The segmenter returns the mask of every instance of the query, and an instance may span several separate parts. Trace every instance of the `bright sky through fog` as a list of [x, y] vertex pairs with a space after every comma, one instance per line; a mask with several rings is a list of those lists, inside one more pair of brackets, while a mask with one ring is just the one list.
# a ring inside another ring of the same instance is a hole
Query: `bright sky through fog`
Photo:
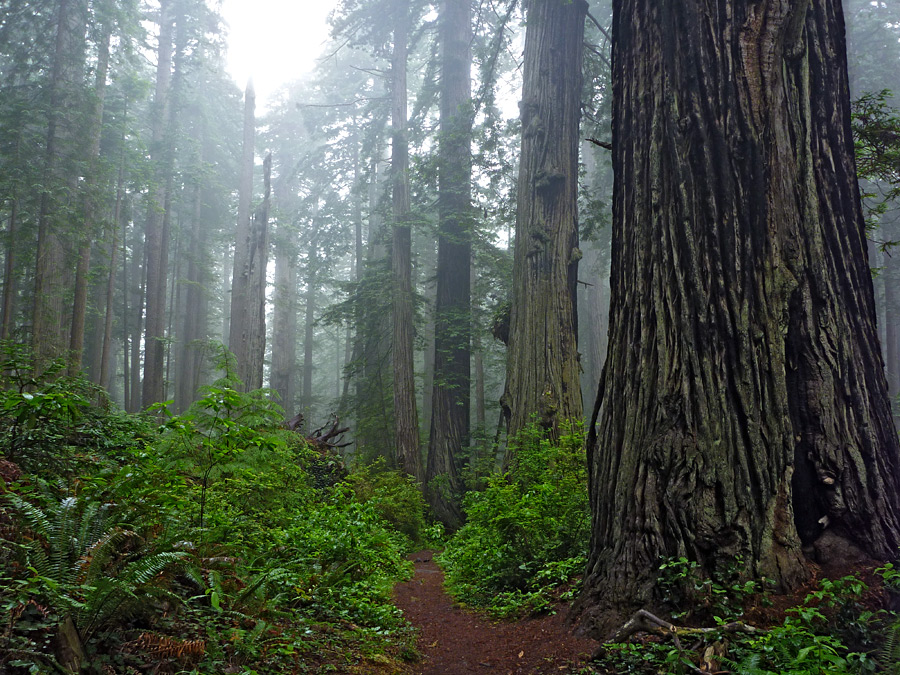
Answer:
[[228, 25], [228, 70], [242, 90], [249, 76], [253, 78], [258, 108], [265, 108], [267, 101], [280, 86], [301, 78], [313, 69], [317, 57], [321, 56], [328, 36], [327, 15], [335, 4], [334, 0], [223, 0], [221, 13]]

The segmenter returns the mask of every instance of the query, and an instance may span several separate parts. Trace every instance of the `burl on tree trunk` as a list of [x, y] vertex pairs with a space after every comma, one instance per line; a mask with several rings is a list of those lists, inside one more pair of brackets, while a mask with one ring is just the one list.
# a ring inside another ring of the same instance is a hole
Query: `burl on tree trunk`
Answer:
[[611, 326], [609, 350], [588, 445], [594, 528], [584, 594], [578, 605], [586, 628], [602, 635], [638, 605], [655, 605], [659, 560], [680, 555], [698, 561], [707, 575], [738, 559], [750, 575], [764, 575], [789, 588], [807, 576], [806, 558], [824, 538], [845, 541], [872, 557], [896, 556], [900, 542], [900, 451], [892, 421], [876, 331], [873, 294], [853, 156], [841, 0], [618, 0], [615, 4], [613, 155], [615, 171]]

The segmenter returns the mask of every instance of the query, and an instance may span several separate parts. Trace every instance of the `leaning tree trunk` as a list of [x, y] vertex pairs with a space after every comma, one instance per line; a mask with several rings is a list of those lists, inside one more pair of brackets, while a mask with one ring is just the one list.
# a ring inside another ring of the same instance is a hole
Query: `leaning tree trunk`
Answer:
[[411, 222], [409, 184], [409, 154], [407, 134], [407, 72], [409, 7], [405, 0], [393, 4], [396, 12], [392, 61], [392, 220], [392, 358], [395, 437], [398, 467], [419, 481], [423, 478], [419, 449], [419, 433], [414, 370], [414, 325], [411, 244]]
[[707, 0], [621, 0], [615, 4], [613, 153], [615, 169], [611, 328], [608, 356], [595, 412], [600, 421], [588, 439], [593, 535], [581, 609], [588, 610], [588, 625], [601, 633], [622, 609], [658, 599], [653, 586], [661, 556], [687, 556], [710, 574], [741, 559], [750, 574], [762, 574], [789, 588], [807, 575], [801, 544], [817, 547], [823, 538], [882, 557], [896, 554], [900, 538], [900, 450], [892, 423], [874, 317], [874, 301], [853, 156], [842, 14], [839, 0], [737, 0], [724, 4]]
[[461, 450], [468, 443], [470, 410], [470, 350], [471, 316], [470, 279], [472, 218], [471, 195], [471, 131], [472, 127], [471, 98], [471, 0], [444, 0], [440, 17], [441, 43], [441, 129], [439, 144], [439, 230], [435, 317], [434, 385], [432, 391], [432, 412], [426, 474], [428, 499], [437, 518], [448, 526], [457, 527], [462, 518], [460, 502], [462, 483], [459, 471]]
[[585, 0], [532, 0], [528, 7], [522, 101], [521, 105], [522, 141], [518, 187], [514, 274], [506, 389], [502, 401], [512, 438], [537, 414], [539, 423], [557, 435], [560, 423], [570, 420], [580, 421], [583, 415], [577, 347], [576, 289], [578, 264], [577, 191], [584, 24], [587, 8]]

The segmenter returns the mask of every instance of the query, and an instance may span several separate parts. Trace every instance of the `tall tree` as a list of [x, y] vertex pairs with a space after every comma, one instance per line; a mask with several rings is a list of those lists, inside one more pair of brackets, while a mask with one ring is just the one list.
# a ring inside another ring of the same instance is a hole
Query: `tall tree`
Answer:
[[84, 73], [86, 20], [85, 7], [77, 0], [59, 0], [56, 4], [56, 39], [51, 78], [49, 85], [50, 95], [45, 153], [44, 184], [39, 207], [32, 334], [33, 347], [39, 370], [50, 360], [63, 355], [68, 346], [68, 331], [65, 322], [64, 300], [71, 274], [70, 256], [65, 249], [65, 226], [74, 210], [71, 198], [77, 194], [77, 171], [72, 163], [78, 158], [80, 134], [78, 89]]
[[244, 124], [238, 203], [238, 208], [231, 292], [231, 302], [229, 338], [228, 345], [235, 357], [237, 365], [237, 375], [247, 390], [260, 387], [261, 382], [255, 387], [250, 369], [251, 354], [250, 313], [250, 288], [252, 274], [250, 257], [251, 241], [251, 227], [250, 216], [253, 187], [253, 169], [255, 150], [255, 95], [252, 82], [248, 82], [245, 93]]
[[146, 280], [144, 289], [146, 306], [144, 346], [145, 351], [141, 399], [143, 408], [165, 400], [164, 362], [165, 352], [165, 319], [168, 236], [171, 211], [170, 193], [172, 186], [172, 171], [174, 159], [174, 131], [170, 126], [172, 111], [171, 91], [173, 58], [174, 46], [175, 11], [178, 0], [161, 0], [159, 10], [159, 27], [156, 77], [153, 104], [150, 153], [154, 166], [153, 184], [149, 194], [145, 232]]
[[439, 228], [435, 325], [434, 376], [431, 425], [427, 462], [428, 498], [436, 517], [447, 525], [456, 526], [461, 521], [460, 499], [461, 483], [460, 474], [461, 450], [468, 443], [470, 411], [471, 305], [470, 287], [471, 243], [473, 216], [471, 202], [471, 181], [472, 167], [471, 144], [472, 125], [471, 70], [472, 9], [470, 0], [443, 0], [439, 22], [441, 58], [440, 133], [438, 143], [439, 187], [438, 206]]
[[413, 340], [414, 336], [410, 197], [409, 188], [409, 151], [407, 135], [407, 75], [409, 12], [409, 3], [404, 0], [393, 4], [395, 26], [391, 67], [392, 81], [392, 224], [392, 322], [393, 328], [392, 351], [394, 418], [398, 466], [416, 479], [422, 479], [414, 370]]
[[69, 347], [69, 374], [73, 376], [81, 370], [84, 342], [92, 242], [98, 237], [99, 229], [97, 225], [100, 206], [98, 196], [100, 147], [103, 124], [103, 116], [110, 57], [110, 45], [112, 33], [111, 19], [100, 16], [100, 36], [98, 48], [93, 96], [93, 108], [88, 126], [88, 151], [85, 185], [83, 189], [81, 223], [74, 289], [74, 296]]
[[518, 188], [513, 289], [508, 356], [507, 385], [502, 402], [508, 418], [510, 437], [518, 433], [536, 414], [541, 425], [557, 434], [561, 422], [583, 418], [577, 346], [576, 292], [578, 263], [577, 191], [584, 27], [588, 4], [583, 0], [532, 0], [527, 8], [523, 91], [521, 107], [522, 139]]
[[251, 220], [246, 264], [248, 269], [246, 325], [247, 343], [248, 342], [245, 386], [249, 390], [261, 388], [263, 383], [265, 349], [266, 343], [266, 299], [269, 240], [268, 225], [271, 188], [271, 171], [272, 157], [269, 153], [263, 161], [263, 199]]
[[749, 574], [766, 576], [789, 588], [807, 575], [801, 544], [839, 546], [840, 555], [894, 556], [900, 543], [900, 449], [891, 418], [874, 317], [874, 301], [853, 155], [842, 10], [840, 0], [737, 0], [724, 5], [706, 0], [620, 0], [615, 3], [613, 77], [613, 159], [615, 171], [610, 344], [588, 444], [593, 535], [581, 609], [587, 609], [588, 625], [603, 633], [619, 610], [655, 601], [655, 571], [661, 556], [686, 556], [708, 574], [742, 559]]

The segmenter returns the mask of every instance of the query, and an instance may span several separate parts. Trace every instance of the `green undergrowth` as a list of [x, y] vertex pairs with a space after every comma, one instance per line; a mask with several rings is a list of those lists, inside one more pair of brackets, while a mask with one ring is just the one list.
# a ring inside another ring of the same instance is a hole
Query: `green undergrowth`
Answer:
[[322, 480], [322, 466], [339, 466], [280, 425], [281, 412], [263, 392], [243, 393], [227, 378], [204, 390], [201, 399], [181, 416], [131, 416], [95, 404], [102, 395], [83, 380], [58, 377], [34, 378], [19, 354], [8, 353], [0, 402], [0, 538], [0, 673], [87, 672], [99, 673], [246, 673], [393, 672], [399, 659], [415, 657], [412, 630], [391, 601], [392, 586], [412, 573], [406, 557], [422, 523], [423, 503], [415, 486], [381, 466], [347, 477], [335, 469], [334, 480]]
[[[733, 574], [721, 579], [703, 578], [697, 572], [697, 567], [684, 558], [661, 561], [659, 581], [672, 611], [670, 615], [682, 627], [679, 640], [640, 633], [628, 642], [606, 644], [593, 672], [612, 673], [668, 674], [718, 672], [740, 675], [866, 675], [879, 673], [900, 675], [900, 615], [881, 606], [886, 596], [889, 606], [900, 599], [900, 574], [891, 563], [875, 570], [880, 590], [872, 590], [858, 575], [849, 575], [836, 580], [824, 579], [796, 605], [785, 610], [783, 619], [770, 626], [756, 625], [759, 630], [752, 634], [734, 630], [735, 623], [744, 621], [744, 607], [765, 605], [768, 595], [762, 584], [739, 581]], [[713, 629], [702, 634], [691, 633], [689, 626], [699, 624]]]
[[528, 427], [511, 444], [511, 465], [508, 471], [490, 475], [484, 491], [467, 493], [464, 503], [466, 523], [449, 541], [440, 557], [440, 562], [445, 571], [446, 587], [455, 600], [482, 609], [499, 618], [512, 618], [536, 612], [551, 611], [558, 601], [574, 598], [577, 577], [583, 572], [590, 528], [587, 489], [587, 478], [581, 428], [568, 428], [557, 442], [551, 442], [542, 428], [535, 424]]

